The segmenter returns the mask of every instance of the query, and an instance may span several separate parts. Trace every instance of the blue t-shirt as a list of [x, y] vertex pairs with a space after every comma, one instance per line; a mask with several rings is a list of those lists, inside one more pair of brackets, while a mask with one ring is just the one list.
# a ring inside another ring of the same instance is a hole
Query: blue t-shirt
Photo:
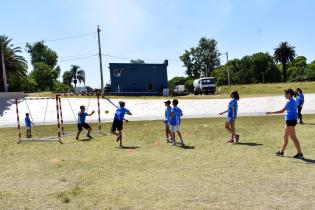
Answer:
[[84, 112], [85, 113], [79, 112], [78, 115], [78, 123], [80, 124], [84, 124], [86, 120], [86, 116], [88, 116], [88, 113]]
[[[238, 109], [238, 103], [236, 99], [231, 99], [228, 106], [228, 117], [231, 118], [235, 118], [237, 117]], [[234, 106], [234, 111], [233, 109]]]
[[173, 107], [171, 110], [171, 113], [174, 113], [174, 116], [171, 120], [171, 125], [180, 125], [181, 121], [181, 117], [182, 111], [181, 109], [177, 107]]
[[297, 105], [296, 101], [292, 98], [290, 99], [289, 99], [285, 106], [286, 112], [285, 119], [286, 121], [291, 120], [297, 120]]
[[32, 123], [31, 122], [30, 117], [25, 117], [25, 123], [26, 127], [32, 127]]
[[115, 114], [114, 119], [117, 120], [123, 121], [124, 119], [125, 114], [131, 111], [129, 111], [129, 110], [123, 107], [121, 107], [117, 109]]
[[168, 124], [170, 122], [171, 118], [171, 114], [172, 108], [170, 107], [166, 107], [165, 110], [165, 120]]
[[299, 106], [303, 105], [304, 101], [304, 94], [302, 93], [298, 95], [296, 99], [296, 102], [298, 106]]

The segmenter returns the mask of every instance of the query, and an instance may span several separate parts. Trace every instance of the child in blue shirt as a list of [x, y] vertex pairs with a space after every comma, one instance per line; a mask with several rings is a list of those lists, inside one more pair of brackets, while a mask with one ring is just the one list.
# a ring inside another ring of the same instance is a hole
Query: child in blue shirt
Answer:
[[304, 124], [303, 121], [302, 117], [302, 113], [301, 113], [303, 108], [304, 102], [304, 96], [303, 91], [299, 88], [297, 88], [296, 92], [297, 94], [296, 99], [298, 111], [298, 117], [300, 121], [300, 124]]
[[165, 127], [166, 141], [167, 143], [171, 143], [170, 138], [171, 136], [172, 138], [172, 133], [170, 129], [170, 124], [169, 126], [171, 119], [171, 110], [172, 112], [171, 101], [169, 100], [164, 102], [166, 108], [165, 109], [165, 116], [164, 121]]
[[277, 156], [283, 156], [286, 148], [288, 144], [289, 137], [291, 138], [297, 150], [297, 154], [293, 158], [300, 159], [304, 159], [303, 155], [299, 141], [296, 136], [295, 127], [297, 124], [297, 106], [296, 102], [293, 98], [295, 93], [292, 89], [288, 89], [284, 91], [285, 98], [288, 100], [285, 106], [282, 110], [274, 112], [269, 112], [265, 113], [268, 115], [273, 114], [280, 114], [285, 112], [286, 111], [285, 119], [286, 121], [286, 125], [284, 137], [284, 142], [282, 147], [281, 150], [276, 153]]
[[32, 124], [29, 114], [29, 113], [24, 114], [26, 115], [25, 118], [25, 123], [27, 130], [26, 138], [32, 138], [31, 129], [32, 131], [32, 126], [33, 122]]
[[90, 134], [92, 130], [91, 126], [87, 123], [86, 122], [86, 117], [89, 116], [93, 115], [95, 112], [96, 111], [92, 111], [89, 115], [86, 111], [86, 110], [85, 106], [81, 105], [83, 106], [80, 106], [80, 110], [78, 114], [78, 125], [77, 123], [78, 130], [76, 138], [76, 140], [79, 140], [79, 136], [83, 129], [84, 128], [88, 130], [87, 137], [90, 139], [92, 139], [92, 136]]
[[[122, 143], [123, 135], [122, 137], [123, 123], [124, 119], [127, 123], [129, 121], [124, 118], [125, 114], [129, 115], [133, 115], [132, 114], [129, 110], [125, 108], [125, 102], [121, 101], [119, 103], [120, 107], [118, 108], [117, 109], [115, 113], [114, 120], [112, 125], [111, 132], [113, 135], [117, 136], [117, 142], [120, 141], [120, 147], [124, 146], [122, 144]], [[115, 131], [118, 130], [118, 133]]]
[[179, 137], [181, 142], [181, 146], [185, 146], [180, 130], [181, 118], [183, 115], [183, 114], [182, 110], [178, 107], [178, 100], [176, 99], [174, 99], [172, 103], [173, 107], [171, 111], [171, 116], [170, 123], [169, 123], [172, 127], [171, 132], [172, 130], [172, 145], [175, 146], [177, 146], [176, 145], [175, 135], [177, 131], [177, 133]]
[[239, 141], [239, 136], [240, 135], [236, 134], [235, 123], [237, 117], [238, 109], [238, 101], [240, 98], [238, 91], [233, 91], [232, 93], [231, 91], [230, 97], [231, 99], [228, 106], [228, 109], [220, 114], [221, 115], [228, 113], [227, 118], [225, 125], [225, 129], [229, 132], [231, 133], [231, 137], [228, 141], [228, 143], [238, 143]]

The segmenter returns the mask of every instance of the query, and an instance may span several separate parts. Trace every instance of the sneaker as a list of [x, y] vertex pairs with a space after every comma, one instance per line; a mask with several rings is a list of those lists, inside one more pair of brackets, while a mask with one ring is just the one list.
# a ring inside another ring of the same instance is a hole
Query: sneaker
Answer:
[[168, 139], [166, 139], [165, 141], [166, 143], [170, 143], [172, 142]]
[[185, 147], [185, 146], [184, 142], [181, 142], [181, 146], [184, 147]]
[[91, 139], [93, 138], [91, 135], [87, 135], [88, 138]]
[[176, 141], [173, 141], [172, 144], [172, 146], [176, 146]]
[[283, 156], [284, 154], [284, 152], [278, 151], [276, 154], [276, 156]]
[[79, 140], [78, 136], [76, 139], [77, 140]]
[[123, 145], [121, 144], [118, 146], [123, 147]]
[[239, 135], [235, 135], [235, 143], [238, 143], [239, 141], [240, 136]]
[[233, 139], [231, 139], [226, 142], [228, 143], [234, 143]]
[[301, 154], [295, 154], [297, 155], [293, 156], [293, 158], [298, 159], [303, 159], [304, 158], [303, 153], [299, 153]]

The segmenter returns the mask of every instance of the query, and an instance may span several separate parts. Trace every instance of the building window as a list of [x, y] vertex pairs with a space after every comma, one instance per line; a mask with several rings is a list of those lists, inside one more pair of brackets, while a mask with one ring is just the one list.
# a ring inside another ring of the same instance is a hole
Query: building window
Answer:
[[114, 69], [114, 77], [121, 77], [121, 69]]
[[154, 85], [152, 83], [148, 83], [147, 87], [148, 91], [154, 91]]

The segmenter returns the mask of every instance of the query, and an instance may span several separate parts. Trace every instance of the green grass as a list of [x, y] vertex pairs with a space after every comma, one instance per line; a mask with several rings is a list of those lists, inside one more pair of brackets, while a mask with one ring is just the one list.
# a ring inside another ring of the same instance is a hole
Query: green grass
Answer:
[[[247, 97], [275, 96], [282, 95], [284, 89], [291, 88], [293, 89], [300, 88], [306, 93], [314, 93], [315, 87], [315, 82], [301, 82], [297, 83], [285, 83], [263, 84], [241, 85], [225, 86], [217, 87], [218, 93], [217, 95], [207, 95], [197, 96], [193, 95], [183, 96], [176, 97], [182, 99], [207, 99], [225, 98], [229, 95], [232, 90], [238, 90], [240, 93], [242, 98]], [[146, 96], [109, 96], [110, 98], [115, 99], [122, 99], [120, 98], [129, 99], [165, 99], [168, 97]], [[34, 97], [54, 97], [55, 94], [51, 92], [43, 92], [39, 93], [30, 93], [26, 95]], [[89, 96], [72, 96], [78, 98], [84, 98]]]
[[[125, 125], [125, 146], [139, 146], [139, 149], [119, 149], [113, 137], [108, 135], [89, 141], [75, 141], [72, 136], [64, 139], [65, 144], [40, 142], [17, 144], [16, 132], [14, 128], [0, 129], [0, 209], [172, 209], [315, 209], [314, 195], [315, 191], [315, 140], [314, 133], [315, 115], [307, 115], [304, 121], [310, 123], [296, 128], [306, 157], [306, 161], [275, 157], [274, 153], [282, 144], [283, 116], [257, 117], [240, 117], [236, 123], [241, 137], [241, 144], [237, 145], [225, 144], [228, 136], [223, 127], [225, 119], [184, 119], [182, 127], [183, 136], [187, 144], [196, 148], [192, 149], [175, 148], [163, 142], [163, 125], [160, 121], [144, 122], [131, 122]], [[56, 127], [42, 128], [37, 129], [43, 134], [51, 135]], [[291, 141], [286, 155], [291, 156], [296, 153]], [[103, 129], [108, 129], [110, 125], [106, 124]], [[68, 127], [74, 130], [74, 125]]]

